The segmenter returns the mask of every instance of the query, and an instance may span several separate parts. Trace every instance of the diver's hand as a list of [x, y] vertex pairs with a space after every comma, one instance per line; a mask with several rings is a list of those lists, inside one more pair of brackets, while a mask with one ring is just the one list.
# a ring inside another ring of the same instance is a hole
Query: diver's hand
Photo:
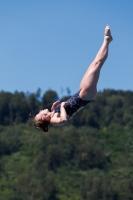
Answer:
[[65, 107], [63, 106], [67, 104], [67, 102], [62, 102], [61, 105], [61, 106]]
[[52, 112], [59, 103], [60, 105], [60, 100], [57, 101], [52, 104], [51, 110]]

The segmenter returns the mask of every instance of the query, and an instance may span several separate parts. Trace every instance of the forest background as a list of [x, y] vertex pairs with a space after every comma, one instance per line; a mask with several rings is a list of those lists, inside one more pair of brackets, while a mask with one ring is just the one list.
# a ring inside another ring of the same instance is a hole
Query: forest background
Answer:
[[[133, 27], [131, 21], [133, 21], [133, 1], [129, 0], [124, 1], [118, 0], [111, 1], [103, 0], [88, 1], [88, 0], [65, 1], [59, 0], [25, 0], [21, 1], [15, 0], [4, 0], [0, 2], [0, 97], [0, 200], [116, 200], [133, 200], [133, 133], [133, 122], [132, 118], [133, 108], [133, 61], [132, 57], [133, 47]], [[70, 95], [75, 93], [84, 74], [88, 66], [93, 60], [102, 43], [105, 25], [110, 24], [113, 41], [109, 48], [109, 56], [101, 72], [101, 77], [98, 83], [98, 91], [100, 91], [96, 99], [85, 108], [67, 124], [62, 127], [50, 127], [49, 133], [44, 133], [35, 129], [28, 117], [31, 110], [35, 113], [46, 107], [50, 108], [52, 103], [59, 97], [62, 101], [67, 99]], [[46, 93], [42, 94], [40, 89], [35, 92], [37, 87], [41, 87]], [[65, 92], [67, 87], [71, 87], [67, 94]], [[49, 90], [54, 88], [55, 91]]]
[[[88, 105], [66, 125], [61, 127], [50, 127], [49, 132], [45, 133], [35, 129], [28, 117], [29, 113], [34, 111], [35, 115], [42, 108], [50, 108], [53, 102], [58, 99], [57, 91], [49, 90], [42, 95], [39, 88], [36, 93], [31, 93], [15, 92], [13, 93], [1, 91], [0, 94], [0, 200], [89, 200], [129, 200], [133, 199], [133, 124], [132, 116], [133, 110], [133, 91], [111, 90], [107, 89], [99, 92], [96, 99]], [[64, 101], [70, 97], [68, 89], [68, 96], [63, 97], [60, 101]]]

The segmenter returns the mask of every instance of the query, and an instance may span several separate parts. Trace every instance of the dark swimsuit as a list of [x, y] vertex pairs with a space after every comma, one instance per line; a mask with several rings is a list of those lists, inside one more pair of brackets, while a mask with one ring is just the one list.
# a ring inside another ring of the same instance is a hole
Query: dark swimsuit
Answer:
[[[79, 96], [80, 91], [78, 92], [73, 96], [69, 99], [67, 100], [67, 104], [64, 105], [64, 107], [68, 116], [69, 116], [68, 121], [70, 118], [71, 116], [72, 118], [72, 115], [76, 114], [79, 110], [92, 101], [93, 100], [88, 101], [82, 100]], [[55, 109], [55, 113], [60, 113], [60, 104], [56, 106]]]

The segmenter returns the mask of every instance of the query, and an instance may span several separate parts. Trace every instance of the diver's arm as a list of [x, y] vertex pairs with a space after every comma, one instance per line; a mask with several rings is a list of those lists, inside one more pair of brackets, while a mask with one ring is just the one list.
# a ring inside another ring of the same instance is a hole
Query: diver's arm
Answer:
[[68, 102], [62, 102], [60, 108], [60, 113], [54, 113], [54, 114], [51, 119], [50, 122], [51, 124], [57, 126], [61, 126], [65, 124], [66, 124], [67, 120], [67, 114], [65, 110], [64, 105]]
[[65, 104], [67, 104], [67, 102], [63, 102], [61, 103], [60, 112], [60, 122], [62, 123], [66, 123], [67, 121], [67, 115], [66, 111], [64, 107]]

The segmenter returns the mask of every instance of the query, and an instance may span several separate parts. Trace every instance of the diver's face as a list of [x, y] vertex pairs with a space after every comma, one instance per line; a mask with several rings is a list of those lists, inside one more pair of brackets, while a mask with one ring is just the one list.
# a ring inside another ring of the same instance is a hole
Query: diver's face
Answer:
[[51, 116], [50, 118], [50, 114], [51, 114], [48, 109], [43, 109], [45, 110], [40, 110], [38, 114], [37, 113], [36, 118], [41, 118], [43, 120], [50, 120]]
[[43, 109], [45, 110], [41, 110], [40, 109], [39, 114], [47, 115], [49, 112], [49, 110], [48, 109]]

